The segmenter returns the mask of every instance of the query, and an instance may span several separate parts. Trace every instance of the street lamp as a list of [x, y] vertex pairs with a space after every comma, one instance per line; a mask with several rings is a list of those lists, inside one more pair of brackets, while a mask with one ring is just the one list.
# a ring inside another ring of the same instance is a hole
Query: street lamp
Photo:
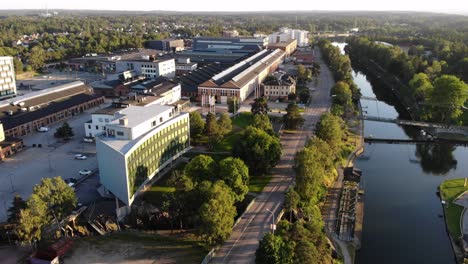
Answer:
[[272, 222], [271, 227], [273, 235], [274, 235], [275, 230], [276, 228], [275, 221], [275, 217], [274, 212], [271, 211], [267, 208], [266, 210], [271, 213], [272, 217]]
[[13, 173], [11, 173], [13, 172], [9, 173], [10, 185], [11, 185], [12, 193], [14, 193], [15, 192], [13, 183], [12, 178]]

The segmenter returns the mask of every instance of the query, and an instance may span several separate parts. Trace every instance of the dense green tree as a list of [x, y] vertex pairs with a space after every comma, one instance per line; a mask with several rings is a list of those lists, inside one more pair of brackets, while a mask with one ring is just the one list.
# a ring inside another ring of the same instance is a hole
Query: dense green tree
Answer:
[[311, 95], [309, 89], [303, 89], [299, 94], [300, 102], [304, 104], [307, 104], [309, 101], [311, 97]]
[[8, 210], [8, 214], [7, 221], [8, 223], [17, 224], [19, 220], [20, 215], [20, 211], [26, 209], [27, 207], [26, 201], [25, 201], [17, 194], [16, 194], [13, 200], [12, 205]]
[[299, 108], [296, 103], [291, 103], [287, 105], [286, 112], [287, 112], [283, 117], [283, 121], [287, 129], [296, 129], [301, 126], [302, 126], [304, 122], [304, 118], [302, 116], [299, 111]]
[[208, 198], [206, 202], [201, 205], [200, 210], [200, 223], [201, 221], [200, 231], [202, 235], [208, 243], [212, 245], [221, 243], [228, 238], [232, 230], [232, 227], [234, 223], [234, 218], [236, 214], [236, 209], [234, 205], [234, 196], [228, 186], [222, 181], [217, 181], [211, 187], [207, 196]]
[[305, 68], [305, 66], [301, 64], [300, 63], [297, 67], [297, 79], [299, 83], [304, 84], [312, 80], [312, 71], [309, 69]]
[[203, 155], [199, 155], [195, 157], [185, 166], [184, 171], [187, 176], [195, 182], [199, 183], [206, 180], [212, 181], [215, 179], [217, 168], [216, 163], [211, 156]]
[[20, 239], [25, 243], [30, 243], [35, 240], [41, 240], [41, 228], [52, 219], [55, 218], [60, 222], [64, 217], [70, 213], [77, 203], [77, 199], [74, 190], [65, 183], [61, 177], [57, 177], [53, 178], [43, 178], [40, 183], [33, 188], [33, 193], [27, 201], [26, 209], [21, 210], [18, 224], [15, 230]]
[[15, 74], [21, 74], [23, 71], [23, 64], [20, 59], [19, 59], [16, 57], [14, 57], [13, 60], [15, 72]]
[[204, 129], [204, 133], [207, 137], [208, 135], [209, 142], [209, 146], [212, 147], [216, 144], [220, 142], [222, 139], [223, 134], [217, 122], [216, 117], [215, 115], [210, 112], [207, 116], [205, 125]]
[[428, 99], [433, 90], [433, 87], [430, 78], [424, 73], [419, 73], [414, 75], [414, 77], [410, 80], [409, 85], [412, 95], [419, 101], [424, 101], [427, 97]]
[[454, 75], [443, 75], [440, 77], [436, 78], [433, 84], [434, 88], [430, 96], [429, 102], [432, 107], [431, 116], [432, 114], [431, 120], [442, 123], [450, 123], [458, 118], [462, 113], [462, 107], [464, 106], [468, 93], [468, 85]]
[[293, 189], [295, 188], [290, 187], [286, 193], [285, 197], [284, 206], [284, 210], [285, 208], [286, 212], [289, 212], [289, 221], [292, 222], [292, 219], [293, 211], [297, 209], [300, 201], [300, 197], [298, 193]]
[[267, 115], [269, 110], [268, 106], [268, 102], [266, 98], [262, 96], [255, 99], [253, 104], [252, 102], [251, 111], [253, 115], [259, 114], [263, 114]]
[[322, 139], [328, 143], [332, 148], [336, 150], [339, 146], [342, 140], [344, 133], [342, 127], [344, 124], [340, 117], [334, 115], [330, 113], [326, 113], [320, 117], [319, 121], [316, 125], [315, 133], [318, 138]]
[[293, 263], [293, 251], [294, 245], [288, 244], [284, 241], [282, 237], [275, 235], [271, 233], [266, 233], [260, 241], [259, 246], [256, 252], [256, 256], [255, 263], [260, 264], [289, 264]]
[[267, 114], [257, 114], [257, 115], [253, 115], [252, 120], [251, 126], [261, 129], [268, 133], [269, 135], [273, 135], [274, 133], [272, 124]]
[[350, 107], [352, 104], [352, 92], [349, 86], [346, 82], [342, 81], [338, 81], [332, 88], [331, 92], [334, 104], [335, 103], [346, 107]]
[[29, 55], [28, 62], [32, 67], [35, 70], [39, 70], [44, 64], [46, 59], [46, 55], [44, 50], [39, 46], [34, 46], [31, 50], [31, 51]]
[[68, 122], [64, 122], [61, 127], [57, 128], [55, 133], [54, 134], [55, 137], [59, 138], [68, 139], [74, 136], [74, 134], [73, 129], [69, 126]]
[[234, 147], [234, 152], [236, 156], [241, 158], [249, 167], [249, 171], [254, 175], [260, 175], [268, 172], [273, 167], [274, 167], [281, 157], [281, 145], [278, 138], [270, 135], [260, 129], [249, 126], [241, 133], [241, 139]]
[[201, 116], [199, 112], [195, 111], [191, 112], [190, 113], [190, 136], [195, 139], [198, 139], [202, 134], [204, 130], [205, 124], [205, 123]]
[[224, 181], [226, 185], [230, 187], [234, 194], [234, 198], [235, 202], [242, 201], [249, 190], [248, 186], [249, 184], [249, 175], [248, 168], [242, 160], [238, 158], [229, 157], [220, 161], [219, 166], [219, 178]]
[[217, 122], [220, 133], [223, 137], [228, 134], [232, 131], [232, 122], [230, 117], [228, 113], [222, 113], [220, 117]]

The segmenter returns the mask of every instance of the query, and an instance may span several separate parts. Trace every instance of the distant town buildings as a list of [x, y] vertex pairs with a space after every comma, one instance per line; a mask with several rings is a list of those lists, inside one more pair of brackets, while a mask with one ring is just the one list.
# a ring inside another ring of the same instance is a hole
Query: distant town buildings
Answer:
[[171, 51], [169, 52], [182, 51], [184, 48], [184, 40], [180, 39], [164, 39], [162, 40], [153, 40], [145, 42], [145, 47], [149, 49], [153, 49], [163, 51]]
[[309, 32], [304, 30], [293, 29], [285, 28], [287, 27], [283, 27], [278, 30], [280, 31], [269, 35], [268, 38], [268, 43], [270, 44], [288, 41], [292, 39], [298, 40], [297, 41], [297, 46], [301, 47], [305, 47], [309, 45]]
[[233, 37], [237, 37], [239, 36], [239, 32], [236, 30], [227, 30], [223, 31], [223, 37], [228, 37], [232, 38]]
[[7, 56], [1, 56], [0, 59], [0, 100], [3, 99], [13, 97], [16, 95], [16, 89], [15, 74], [13, 61], [13, 57]]
[[159, 59], [154, 55], [145, 55], [140, 58], [136, 58], [116, 61], [116, 72], [135, 71], [139, 75], [143, 76], [147, 78], [156, 78], [162, 76], [169, 78], [174, 78], [176, 69], [175, 68], [175, 61], [173, 58], [167, 59]]
[[268, 43], [268, 38], [254, 37], [197, 37], [193, 39], [192, 50], [205, 50], [209, 49], [216, 50], [214, 49], [235, 50], [258, 50], [258, 47], [265, 48]]
[[290, 40], [273, 43], [269, 43], [268, 46], [269, 49], [279, 49], [285, 52], [286, 56], [288, 57], [293, 53], [296, 51], [297, 45], [297, 40], [293, 39], [290, 39]]
[[106, 189], [112, 193], [128, 206], [130, 206], [139, 193], [149, 186], [153, 180], [157, 179], [159, 172], [179, 156], [186, 152], [189, 147], [189, 113], [180, 114], [171, 106], [151, 105], [146, 107], [132, 106], [124, 109], [116, 113], [117, 118], [105, 125], [105, 132], [96, 138], [97, 157], [100, 171], [100, 181]]
[[[285, 52], [279, 49], [274, 50], [264, 50], [213, 76], [211, 79], [200, 84], [198, 88], [198, 96], [203, 97], [207, 96], [210, 97], [215, 96], [216, 102], [225, 103], [229, 97], [237, 97], [242, 102], [254, 91], [259, 91], [260, 85], [267, 76], [269, 74], [275, 71], [281, 63], [285, 56]], [[202, 102], [205, 101], [202, 97]]]

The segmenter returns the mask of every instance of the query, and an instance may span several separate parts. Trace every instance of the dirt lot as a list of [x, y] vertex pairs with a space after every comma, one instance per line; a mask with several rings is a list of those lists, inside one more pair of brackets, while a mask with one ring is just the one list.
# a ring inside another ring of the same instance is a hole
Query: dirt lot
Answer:
[[136, 264], [151, 263], [163, 264], [176, 263], [200, 263], [207, 252], [193, 240], [180, 238], [165, 237], [153, 234], [131, 233], [124, 232], [102, 237], [89, 237], [75, 241], [73, 248], [67, 255], [64, 260], [65, 263], [79, 264], [84, 263], [132, 263]]

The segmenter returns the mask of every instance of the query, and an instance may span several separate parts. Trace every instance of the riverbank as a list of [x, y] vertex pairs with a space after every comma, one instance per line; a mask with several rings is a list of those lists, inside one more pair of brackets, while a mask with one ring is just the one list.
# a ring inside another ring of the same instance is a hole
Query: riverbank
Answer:
[[462, 225], [463, 225], [462, 221], [468, 221], [468, 219], [463, 220], [462, 216], [464, 212], [464, 208], [454, 202], [458, 197], [468, 190], [468, 185], [465, 187], [465, 179], [464, 178], [458, 179], [447, 180], [442, 183], [439, 188], [440, 192], [441, 204], [442, 202], [444, 213], [444, 217], [447, 231], [449, 235], [452, 246], [457, 259], [458, 263], [463, 263], [463, 246], [462, 236], [463, 238]]

